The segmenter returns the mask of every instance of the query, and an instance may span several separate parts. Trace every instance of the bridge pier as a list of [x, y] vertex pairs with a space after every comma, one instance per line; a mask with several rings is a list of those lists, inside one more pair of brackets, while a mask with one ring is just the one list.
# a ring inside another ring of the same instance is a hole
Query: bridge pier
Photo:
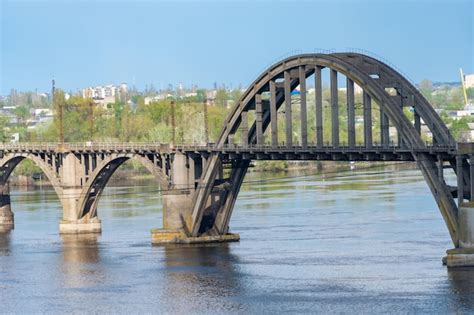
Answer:
[[[239, 239], [239, 235], [235, 234], [217, 235], [208, 235], [192, 236], [187, 224], [191, 221], [194, 194], [205, 163], [201, 160], [202, 156], [193, 157], [180, 153], [174, 154], [170, 169], [171, 188], [163, 193], [163, 228], [159, 229], [152, 229], [151, 233], [152, 239], [152, 244], [187, 243], [201, 243], [218, 242], [235, 241]], [[214, 222], [217, 205], [220, 205], [220, 192], [218, 191], [212, 193], [206, 205], [206, 215], [209, 219]], [[219, 173], [218, 178], [222, 178], [222, 168]]]
[[8, 183], [4, 185], [2, 193], [0, 196], [0, 232], [2, 232], [10, 230], [14, 228], [14, 215], [11, 209], [9, 190], [9, 188]]
[[442, 261], [449, 267], [459, 267], [474, 266], [474, 202], [468, 202], [461, 205], [458, 210], [458, 223], [459, 243], [458, 247], [447, 251], [447, 255]]
[[83, 216], [82, 213], [81, 204], [85, 196], [82, 196], [83, 189], [83, 185], [85, 182], [85, 170], [84, 165], [80, 165], [82, 161], [73, 154], [69, 153], [63, 158], [62, 173], [61, 192], [59, 197], [61, 201], [63, 210], [63, 217], [59, 224], [59, 233], [64, 234], [101, 233], [101, 222], [95, 214], [92, 218], [89, 213]]
[[172, 156], [172, 160], [170, 164], [169, 172], [171, 184], [171, 188], [163, 192], [163, 229], [151, 229], [152, 244], [177, 243], [185, 239], [188, 235], [186, 228], [186, 222], [190, 214], [192, 202], [192, 194], [194, 191], [195, 176], [194, 175], [194, 160], [181, 153], [177, 153]]

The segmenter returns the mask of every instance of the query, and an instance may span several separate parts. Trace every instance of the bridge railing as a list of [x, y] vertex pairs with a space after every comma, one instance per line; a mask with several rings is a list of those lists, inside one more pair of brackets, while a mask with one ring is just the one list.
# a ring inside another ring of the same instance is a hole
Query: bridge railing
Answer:
[[412, 148], [405, 146], [400, 146], [395, 143], [391, 143], [388, 145], [384, 145], [376, 143], [372, 144], [372, 146], [368, 147], [363, 144], [359, 144], [354, 146], [349, 146], [344, 144], [334, 147], [328, 143], [322, 146], [318, 146], [315, 144], [311, 144], [304, 146], [296, 144], [297, 145], [288, 146], [283, 144], [275, 146], [269, 144], [265, 145], [247, 144], [248, 145], [234, 144], [227, 144], [220, 146], [214, 144], [210, 145], [175, 145], [171, 148], [184, 151], [194, 150], [197, 151], [201, 150], [220, 151], [234, 151], [238, 150], [247, 151], [305, 151], [309, 150], [316, 151], [326, 151], [324, 150], [333, 151], [444, 151], [442, 152], [454, 151], [457, 149], [457, 145], [440, 145], [427, 143], [425, 148]]
[[377, 150], [388, 151], [392, 150], [397, 151], [439, 151], [448, 152], [457, 151], [459, 147], [465, 147], [466, 144], [448, 145], [440, 145], [427, 143], [425, 148], [412, 148], [404, 146], [400, 147], [398, 144], [394, 143], [383, 145], [375, 143], [368, 147], [361, 143], [354, 146], [349, 146], [343, 143], [336, 148], [328, 143], [322, 146], [318, 146], [312, 143], [304, 147], [298, 144], [290, 146], [283, 144], [275, 146], [268, 144], [261, 145], [251, 144], [246, 145], [236, 144], [226, 144], [222, 146], [212, 143], [205, 144], [201, 143], [187, 144], [172, 144], [141, 142], [84, 142], [82, 143], [0, 143], [0, 151], [53, 151], [72, 152], [82, 151], [86, 152], [103, 151], [113, 151], [117, 152], [124, 151], [153, 151], [157, 152], [182, 151], [234, 151], [238, 150], [247, 151], [273, 151], [277, 150], [284, 151], [305, 151], [309, 150], [316, 151], [326, 150], [333, 151], [368, 151]]
[[4, 150], [15, 151], [13, 150], [24, 151], [32, 150], [39, 151], [53, 151], [57, 149], [58, 145], [57, 143], [23, 143], [19, 142], [21, 143], [0, 143], [0, 150]]

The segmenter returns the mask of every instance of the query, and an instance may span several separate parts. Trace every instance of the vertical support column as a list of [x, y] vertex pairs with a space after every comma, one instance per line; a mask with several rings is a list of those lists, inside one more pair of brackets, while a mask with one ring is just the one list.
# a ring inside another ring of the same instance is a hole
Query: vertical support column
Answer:
[[389, 119], [388, 117], [382, 109], [380, 106], [380, 125], [381, 139], [381, 143], [383, 148], [388, 148], [389, 146]]
[[57, 157], [56, 153], [52, 153], [51, 157], [52, 159], [52, 167], [55, 172], [57, 171]]
[[[62, 193], [59, 197], [63, 208], [63, 216], [59, 226], [60, 233], [65, 233], [67, 234], [99, 232], [101, 231], [101, 223], [97, 216], [91, 217], [92, 213], [83, 214], [82, 204], [84, 200], [82, 194], [83, 187], [86, 185], [85, 180], [85, 165], [81, 164], [80, 156], [78, 157], [72, 153], [68, 153], [64, 156], [60, 174]], [[89, 164], [93, 160], [92, 153], [89, 156]]]
[[260, 94], [256, 94], [255, 98], [256, 114], [256, 127], [257, 145], [263, 145], [263, 137], [262, 118], [262, 101], [261, 96]]
[[176, 137], [175, 133], [176, 131], [175, 114], [175, 102], [173, 101], [171, 101], [171, 118], [172, 138], [172, 142], [173, 146], [175, 143]]
[[[457, 225], [456, 233], [458, 241], [455, 245], [455, 248], [447, 251], [447, 255], [444, 259], [445, 264], [449, 267], [457, 267], [474, 266], [474, 208], [472, 203], [463, 203], [463, 156], [456, 156], [456, 171], [458, 186], [458, 194]], [[469, 157], [469, 168], [470, 182], [465, 183], [470, 186], [470, 195], [469, 200], [473, 202], [473, 194], [474, 156], [472, 153]]]
[[337, 75], [337, 71], [331, 69], [330, 75], [331, 103], [332, 128], [332, 144], [335, 148], [339, 147], [339, 111], [338, 98]]
[[[174, 152], [168, 160], [171, 160], [170, 171], [171, 188], [163, 192], [163, 228], [151, 230], [152, 244], [182, 243], [193, 232], [188, 229], [192, 221], [193, 193], [195, 191], [197, 176], [200, 176], [204, 165], [202, 157], [192, 158], [185, 154]], [[213, 201], [220, 203], [219, 196], [215, 196], [213, 191], [211, 195], [204, 200], [203, 209], [204, 221], [208, 219], [213, 221], [215, 205]], [[215, 159], [216, 155], [209, 156], [214, 162], [207, 161], [206, 163], [218, 163], [219, 167], [216, 171], [219, 175], [212, 175], [219, 178], [222, 169], [219, 159]], [[196, 231], [199, 232], [199, 225]]]
[[8, 180], [1, 188], [2, 190], [0, 196], [0, 232], [5, 232], [10, 230], [13, 229], [14, 225], [14, 215], [12, 211], [11, 210], [10, 195], [9, 190], [9, 185]]
[[293, 146], [292, 145], [292, 119], [291, 96], [291, 79], [289, 71], [285, 71], [284, 74], [284, 86], [285, 108], [286, 139], [287, 145], [289, 147]]
[[323, 121], [322, 98], [322, 84], [321, 67], [317, 66], [315, 68], [315, 95], [316, 127], [316, 131], [317, 147], [322, 149], [323, 143]]
[[348, 77], [346, 82], [347, 88], [347, 104], [348, 126], [348, 144], [350, 148], [356, 147], [355, 146], [356, 141], [355, 136], [355, 111], [354, 88], [354, 82], [349, 78]]
[[278, 145], [278, 127], [276, 101], [276, 86], [274, 80], [270, 81], [270, 111], [271, 127], [272, 147], [277, 147]]
[[371, 98], [369, 94], [364, 91], [363, 93], [363, 97], [364, 127], [364, 139], [365, 147], [367, 148], [371, 148], [372, 146], [372, 123], [371, 102]]
[[204, 139], [206, 146], [209, 142], [209, 138], [208, 121], [208, 116], [207, 105], [208, 107], [206, 100], [204, 100], [203, 103], [204, 129]]
[[242, 143], [244, 147], [248, 146], [248, 120], [247, 111], [242, 111], [241, 116], [242, 139]]
[[438, 155], [438, 178], [441, 183], [444, 183], [444, 162], [441, 156], [442, 155]]
[[88, 153], [88, 164], [89, 172], [92, 173], [94, 169], [93, 166], [93, 157], [91, 152], [89, 155]]
[[471, 154], [469, 157], [469, 161], [470, 177], [470, 197], [469, 199], [471, 202], [474, 201], [474, 155]]
[[417, 112], [415, 106], [414, 108], [414, 125], [415, 129], [419, 135], [420, 133], [421, 135], [421, 118], [419, 114]]
[[456, 155], [456, 165], [457, 185], [458, 203], [458, 207], [460, 207], [463, 201], [464, 197], [463, 175], [463, 173], [462, 156], [458, 155], [457, 157]]
[[302, 147], [307, 147], [308, 140], [307, 139], [307, 113], [306, 90], [306, 78], [305, 67], [300, 65], [299, 70], [300, 93], [300, 101], [301, 123], [301, 143]]

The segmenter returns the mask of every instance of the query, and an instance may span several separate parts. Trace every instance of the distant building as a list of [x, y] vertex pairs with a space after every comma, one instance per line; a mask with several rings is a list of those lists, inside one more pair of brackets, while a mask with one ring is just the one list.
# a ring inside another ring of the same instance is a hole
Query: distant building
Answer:
[[9, 122], [9, 124], [14, 125], [18, 124], [19, 123], [19, 119], [16, 116], [13, 111], [16, 109], [16, 106], [5, 106], [2, 108], [0, 108], [0, 114], [8, 118]]
[[123, 83], [117, 86], [111, 84], [103, 86], [101, 85], [93, 87], [88, 87], [82, 90], [82, 96], [85, 98], [90, 98], [94, 100], [96, 104], [105, 108], [106, 108], [108, 104], [113, 103], [117, 100], [123, 102], [127, 102], [128, 96], [128, 88], [127, 84]]
[[462, 110], [458, 110], [456, 113], [456, 116], [459, 118], [471, 116], [474, 116], [474, 109], [466, 109]]
[[52, 109], [46, 108], [41, 108], [39, 109], [35, 109], [33, 115], [35, 121], [39, 123], [42, 123], [53, 120], [53, 116], [54, 117]]
[[466, 74], [465, 76], [464, 74], [465, 87], [468, 88], [474, 88], [474, 74]]
[[98, 106], [102, 107], [103, 109], [107, 109], [109, 108], [108, 105], [111, 104], [115, 103], [116, 99], [116, 96], [106, 96], [102, 98], [94, 98], [94, 103]]
[[[360, 86], [355, 83], [354, 84], [354, 94], [357, 95], [362, 93], [363, 91], [363, 90]], [[342, 87], [337, 89], [340, 91], [345, 92], [347, 91], [347, 88], [346, 87]], [[311, 92], [310, 91], [311, 89], [307, 91]], [[312, 90], [314, 90], [313, 88]]]
[[155, 102], [162, 100], [166, 98], [166, 96], [165, 94], [161, 94], [156, 96], [150, 97], [145, 97], [144, 99], [144, 103], [145, 105], [149, 105], [150, 103]]
[[211, 91], [206, 91], [206, 97], [205, 101], [207, 105], [215, 105], [215, 101], [217, 92], [216, 90], [209, 90]]
[[18, 132], [16, 133], [12, 133], [10, 137], [10, 141], [11, 143], [15, 143], [19, 142], [19, 134]]

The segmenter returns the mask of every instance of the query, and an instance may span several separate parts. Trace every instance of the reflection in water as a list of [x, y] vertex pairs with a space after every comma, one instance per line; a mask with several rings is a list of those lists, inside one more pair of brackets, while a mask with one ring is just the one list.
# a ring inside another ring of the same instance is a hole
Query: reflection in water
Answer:
[[135, 186], [107, 187], [99, 204], [99, 215], [103, 224], [103, 235], [58, 235], [57, 224], [61, 216], [61, 209], [53, 190], [14, 193], [16, 228], [9, 233], [0, 234], [0, 313], [171, 313], [358, 313], [470, 313], [474, 308], [474, 269], [446, 270], [439, 261], [444, 250], [452, 246], [447, 229], [426, 184], [418, 170], [393, 171], [393, 169], [361, 170], [355, 170], [337, 174], [297, 174], [249, 173], [236, 204], [231, 221], [231, 230], [242, 235], [240, 243], [199, 246], [152, 247], [149, 232], [162, 219], [161, 200], [156, 182]]
[[99, 263], [100, 261], [99, 251], [98, 244], [98, 240], [101, 234], [93, 233], [88, 234], [61, 234], [60, 236], [62, 240], [63, 246], [63, 257], [65, 263]]
[[10, 251], [10, 244], [11, 242], [10, 237], [10, 233], [12, 229], [10, 226], [2, 227], [2, 225], [0, 225], [0, 257], [9, 255]]
[[448, 269], [448, 277], [451, 289], [451, 290], [457, 297], [461, 307], [468, 310], [474, 310], [474, 301], [473, 297], [474, 289], [474, 272], [473, 268], [454, 268], [452, 269]]
[[9, 234], [11, 230], [15, 229], [13, 225], [0, 225], [0, 235], [7, 234]]
[[87, 287], [96, 281], [95, 279], [92, 283], [90, 277], [100, 272], [100, 258], [98, 242], [99, 234], [92, 233], [83, 235], [73, 234], [62, 234], [61, 236], [63, 248], [62, 250], [63, 260], [60, 270], [62, 271], [62, 280], [67, 287]]
[[[217, 311], [220, 310], [233, 311], [242, 310], [242, 304], [227, 298], [239, 296], [243, 294], [240, 274], [236, 268], [238, 264], [238, 257], [231, 253], [230, 244], [210, 244], [204, 245], [171, 245], [163, 247], [164, 253], [165, 265], [167, 269], [164, 286], [169, 296], [176, 297], [185, 302], [190, 311], [195, 310], [196, 306], [202, 303], [202, 298], [213, 297], [209, 301], [208, 299], [206, 308]], [[208, 305], [214, 301], [215, 305]], [[227, 302], [222, 303], [223, 299]]]

